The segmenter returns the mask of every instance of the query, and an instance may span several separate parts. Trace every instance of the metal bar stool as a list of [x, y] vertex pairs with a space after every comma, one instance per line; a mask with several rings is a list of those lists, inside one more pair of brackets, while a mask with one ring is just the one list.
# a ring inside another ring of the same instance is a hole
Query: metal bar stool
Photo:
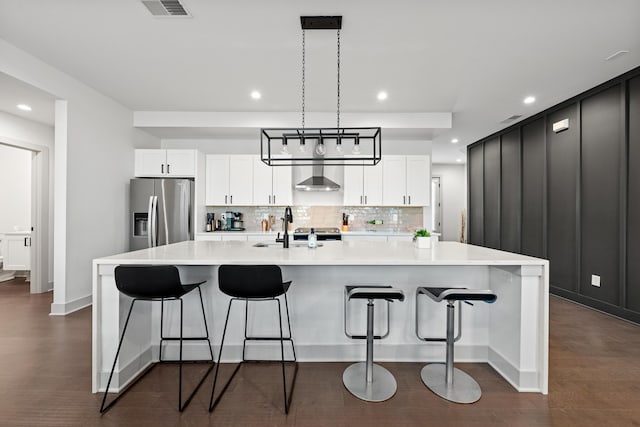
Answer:
[[[287, 293], [292, 281], [283, 282], [280, 266], [275, 265], [221, 265], [218, 270], [219, 287], [222, 292], [231, 297], [228, 307], [222, 338], [219, 351], [218, 364], [216, 368], [209, 406], [210, 413], [219, 402], [242, 364], [248, 362], [273, 362], [277, 360], [247, 360], [245, 354], [247, 341], [271, 341], [276, 340], [280, 341], [282, 376], [285, 413], [288, 414], [289, 408], [297, 374], [298, 367], [292, 335], [290, 317], [288, 305]], [[245, 301], [244, 338], [243, 342], [242, 361], [238, 364], [222, 389], [219, 395], [214, 399], [219, 369], [231, 309], [233, 301]], [[247, 332], [248, 302], [275, 301], [278, 307], [280, 336], [268, 337], [249, 336]], [[292, 381], [291, 392], [287, 393], [285, 370], [285, 363], [293, 363], [295, 367]], [[279, 296], [284, 296], [289, 336], [283, 336], [281, 304]], [[293, 353], [293, 360], [285, 360], [284, 353], [284, 341], [290, 341]]]
[[[161, 265], [120, 265], [115, 268], [115, 278], [116, 286], [121, 293], [133, 298], [126, 319], [102, 401], [100, 412], [103, 413], [109, 409], [121, 398], [141, 379], [159, 363], [179, 363], [179, 375], [178, 408], [181, 413], [188, 405], [206, 378], [213, 368], [214, 358], [209, 338], [209, 334], [200, 285], [207, 281], [190, 284], [181, 284], [177, 267]], [[153, 363], [130, 383], [105, 407], [107, 396], [134, 305], [138, 301], [161, 301], [161, 335], [159, 357], [159, 362]], [[198, 290], [204, 323], [206, 336], [200, 337], [183, 337], [183, 302], [182, 297], [196, 289]], [[184, 362], [195, 363], [207, 362], [211, 364], [192, 392], [183, 403], [182, 398], [182, 368]], [[180, 337], [166, 337], [163, 332], [164, 300], [180, 300]], [[211, 361], [191, 360], [183, 361], [183, 344], [184, 340], [207, 340]], [[162, 345], [164, 341], [179, 341], [179, 360], [162, 360]]]
[[[419, 312], [417, 304], [419, 295], [424, 294], [436, 302], [447, 301], [446, 357], [446, 364], [437, 363], [425, 365], [421, 371], [421, 378], [424, 384], [435, 393], [445, 399], [457, 403], [473, 403], [481, 398], [481, 389], [477, 382], [470, 376], [464, 372], [454, 367], [454, 342], [461, 337], [461, 323], [459, 318], [458, 327], [458, 336], [454, 338], [455, 304], [457, 300], [460, 313], [460, 301], [473, 305], [468, 301], [483, 301], [491, 304], [497, 300], [497, 296], [492, 290], [485, 290], [461, 288], [427, 287], [418, 287], [416, 294], [416, 317]], [[416, 322], [416, 335], [421, 339], [427, 341], [442, 341], [442, 338], [422, 338], [418, 333], [418, 326]]]
[[359, 399], [371, 402], [379, 402], [387, 400], [393, 396], [397, 389], [396, 380], [388, 370], [381, 366], [373, 363], [374, 319], [374, 299], [383, 299], [390, 302], [395, 300], [404, 301], [404, 291], [387, 286], [370, 286], [364, 287], [346, 286], [347, 300], [356, 299], [367, 299], [367, 309], [366, 361], [355, 363], [346, 368], [343, 374], [343, 383], [349, 392]]

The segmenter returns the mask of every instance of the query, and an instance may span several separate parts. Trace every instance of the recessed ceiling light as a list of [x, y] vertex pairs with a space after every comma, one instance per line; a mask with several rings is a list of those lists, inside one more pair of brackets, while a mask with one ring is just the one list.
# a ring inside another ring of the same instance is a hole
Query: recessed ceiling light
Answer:
[[455, 144], [459, 142], [460, 141], [456, 138], [452, 138], [454, 139], [451, 139], [451, 143]]
[[535, 102], [535, 97], [531, 96], [529, 96], [525, 98], [524, 101], [525, 104], [531, 104]]
[[456, 161], [457, 162], [459, 163], [463, 161], [462, 160], [461, 158], [457, 158]]
[[251, 93], [251, 97], [256, 100], [261, 98], [261, 93], [257, 91], [252, 91]]
[[388, 95], [385, 91], [382, 91], [377, 94], [377, 99], [382, 101], [387, 99]]
[[31, 111], [32, 109], [29, 105], [25, 104], [19, 104], [18, 103], [17, 108], [24, 111]]

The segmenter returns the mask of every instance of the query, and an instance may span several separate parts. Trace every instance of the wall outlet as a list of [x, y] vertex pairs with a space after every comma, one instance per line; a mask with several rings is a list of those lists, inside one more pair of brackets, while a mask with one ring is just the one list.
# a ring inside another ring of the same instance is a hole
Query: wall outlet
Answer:
[[600, 287], [600, 276], [598, 275], [592, 275], [591, 278], [591, 282], [592, 286], [599, 287]]

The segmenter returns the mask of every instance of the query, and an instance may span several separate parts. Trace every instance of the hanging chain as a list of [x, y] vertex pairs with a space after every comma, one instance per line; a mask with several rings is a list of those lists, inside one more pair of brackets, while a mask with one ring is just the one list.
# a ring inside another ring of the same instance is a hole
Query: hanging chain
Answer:
[[340, 28], [337, 31], [337, 128], [340, 129]]
[[304, 131], [305, 125], [305, 64], [306, 50], [305, 35], [306, 31], [304, 29], [302, 32], [302, 128]]

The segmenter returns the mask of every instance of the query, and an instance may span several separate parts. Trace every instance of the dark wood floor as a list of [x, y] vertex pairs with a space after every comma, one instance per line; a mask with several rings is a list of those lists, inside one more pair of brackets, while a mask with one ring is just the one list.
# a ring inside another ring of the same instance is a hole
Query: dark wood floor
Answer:
[[[486, 364], [461, 364], [480, 384], [483, 390], [483, 398], [474, 405], [458, 405], [443, 401], [423, 386], [419, 378], [420, 363], [386, 363], [398, 381], [398, 394], [385, 403], [367, 404], [351, 396], [342, 386], [341, 375], [346, 363], [303, 363], [300, 367], [290, 414], [283, 415], [279, 369], [272, 365], [251, 365], [243, 367], [213, 415], [206, 412], [212, 376], [183, 414], [176, 410], [177, 367], [168, 365], [156, 368], [111, 410], [101, 417], [98, 412], [100, 396], [91, 394], [91, 309], [85, 309], [65, 317], [49, 317], [51, 294], [30, 295], [28, 285], [18, 279], [0, 284], [0, 426], [226, 426], [290, 425], [303, 426], [588, 426], [640, 426], [640, 327], [618, 320], [558, 298], [551, 297], [550, 376], [550, 394], [517, 393]], [[198, 368], [190, 366], [189, 377], [194, 378]]]

